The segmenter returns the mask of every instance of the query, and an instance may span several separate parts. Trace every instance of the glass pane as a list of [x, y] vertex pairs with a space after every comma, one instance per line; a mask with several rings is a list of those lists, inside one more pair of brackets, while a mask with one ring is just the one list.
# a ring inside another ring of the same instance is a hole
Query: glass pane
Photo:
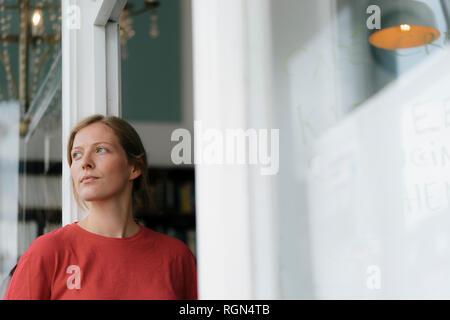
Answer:
[[274, 93], [280, 132], [280, 248], [283, 296], [291, 298], [448, 298], [450, 282], [445, 270], [450, 266], [450, 234], [448, 230], [448, 160], [449, 136], [448, 127], [449, 97], [447, 88], [449, 81], [448, 47], [449, 13], [446, 1], [432, 0], [376, 1], [333, 0], [327, 1], [283, 0], [272, 2], [273, 47], [275, 80]]
[[[20, 1], [0, 0], [0, 58], [1, 62], [0, 83], [0, 241], [0, 275], [2, 282], [0, 289], [2, 299], [10, 279], [8, 275], [21, 256], [36, 237], [61, 226], [61, 176], [62, 172], [61, 159], [62, 152], [61, 147], [61, 50], [60, 1], [55, 0], [27, 1], [20, 2], [23, 7], [21, 16], [18, 5]], [[28, 16], [28, 28], [20, 29], [20, 24]]]

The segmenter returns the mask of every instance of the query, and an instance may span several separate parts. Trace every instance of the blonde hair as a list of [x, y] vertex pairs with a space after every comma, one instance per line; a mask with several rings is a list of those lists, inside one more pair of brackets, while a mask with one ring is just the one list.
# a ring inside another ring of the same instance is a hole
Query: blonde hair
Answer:
[[[138, 134], [132, 126], [126, 121], [118, 117], [112, 116], [106, 116], [99, 114], [95, 114], [80, 121], [72, 130], [69, 136], [67, 148], [67, 159], [70, 168], [72, 161], [71, 152], [76, 134], [82, 129], [94, 123], [103, 123], [112, 129], [124, 151], [127, 157], [128, 163], [135, 166], [141, 170], [141, 175], [133, 181], [132, 195], [133, 215], [140, 211], [145, 212], [150, 211], [153, 204], [151, 190], [148, 184], [148, 165], [146, 151]], [[72, 177], [72, 184], [74, 197], [77, 203], [80, 208], [88, 209], [86, 202], [80, 199], [75, 187], [74, 181]]]

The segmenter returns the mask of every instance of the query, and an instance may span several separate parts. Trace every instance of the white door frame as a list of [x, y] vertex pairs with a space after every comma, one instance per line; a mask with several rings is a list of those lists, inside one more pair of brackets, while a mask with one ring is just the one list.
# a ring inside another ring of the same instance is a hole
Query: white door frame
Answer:
[[66, 153], [68, 138], [72, 127], [83, 118], [96, 113], [107, 115], [121, 116], [120, 50], [119, 31], [119, 16], [128, 0], [61, 0], [62, 24], [62, 139], [63, 143], [62, 154], [63, 169], [62, 178], [62, 226], [80, 220], [85, 213], [78, 207], [73, 196], [70, 171], [68, 166]]
[[[261, 176], [259, 167], [245, 165], [209, 165], [201, 163], [203, 139], [202, 130], [194, 127], [194, 156], [196, 164], [196, 205], [199, 299], [229, 299], [233, 300], [250, 299], [278, 299], [280, 295], [279, 278], [276, 197], [276, 177]], [[227, 1], [193, 0], [192, 5], [194, 88], [194, 120], [199, 121], [204, 129], [216, 129], [223, 132], [228, 129], [240, 128], [275, 129], [274, 118], [275, 109], [272, 103], [271, 10], [270, 0], [231, 0]]]

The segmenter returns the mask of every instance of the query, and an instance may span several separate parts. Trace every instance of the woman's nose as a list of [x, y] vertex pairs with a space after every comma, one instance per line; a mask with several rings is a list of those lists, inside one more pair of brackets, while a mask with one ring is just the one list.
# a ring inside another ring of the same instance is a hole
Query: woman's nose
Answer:
[[82, 162], [82, 168], [84, 169], [88, 167], [92, 168], [93, 167], [93, 163], [91, 157], [87, 154], [83, 157]]

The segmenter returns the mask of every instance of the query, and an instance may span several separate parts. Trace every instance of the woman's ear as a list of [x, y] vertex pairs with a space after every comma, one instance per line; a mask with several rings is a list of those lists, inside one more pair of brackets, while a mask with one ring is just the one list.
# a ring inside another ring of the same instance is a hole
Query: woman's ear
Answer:
[[133, 180], [139, 177], [142, 173], [142, 171], [140, 167], [136, 165], [132, 165], [130, 175], [130, 180]]

